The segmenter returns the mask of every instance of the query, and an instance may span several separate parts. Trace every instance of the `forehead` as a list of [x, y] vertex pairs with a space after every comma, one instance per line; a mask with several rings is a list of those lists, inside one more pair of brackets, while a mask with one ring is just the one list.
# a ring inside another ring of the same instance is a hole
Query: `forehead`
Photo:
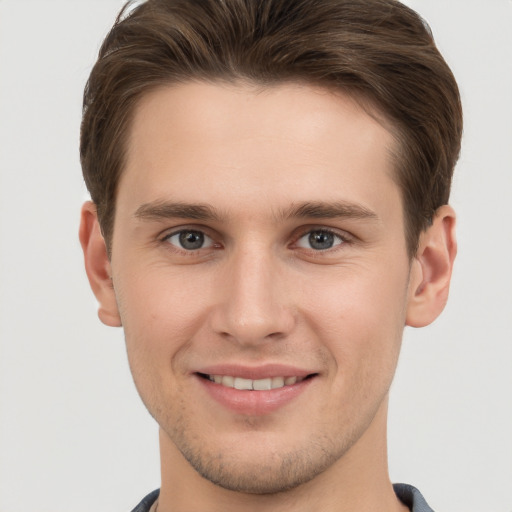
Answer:
[[223, 209], [242, 207], [249, 212], [254, 203], [260, 201], [273, 208], [286, 208], [290, 202], [317, 201], [357, 201], [370, 209], [387, 207], [381, 200], [385, 191], [389, 200], [400, 202], [399, 192], [391, 177], [393, 171], [391, 153], [395, 143], [392, 135], [381, 123], [367, 113], [352, 97], [309, 85], [284, 84], [268, 87], [225, 84], [189, 83], [157, 89], [144, 96], [136, 107], [128, 141], [126, 165], [119, 185], [118, 209], [124, 207], [123, 191], [129, 190], [132, 209], [150, 201], [171, 199], [175, 201], [198, 203], [211, 203]]

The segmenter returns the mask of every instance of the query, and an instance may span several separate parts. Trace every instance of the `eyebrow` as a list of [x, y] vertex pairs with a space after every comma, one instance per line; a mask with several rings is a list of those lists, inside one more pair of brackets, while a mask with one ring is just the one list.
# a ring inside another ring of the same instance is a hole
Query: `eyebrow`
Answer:
[[135, 212], [134, 217], [144, 220], [162, 220], [174, 218], [179, 218], [205, 221], [212, 220], [220, 220], [220, 216], [213, 207], [205, 204], [192, 204], [177, 202], [156, 201], [141, 205]]
[[330, 219], [337, 218], [347, 218], [365, 220], [378, 220], [377, 214], [368, 208], [360, 204], [341, 201], [335, 202], [306, 202], [293, 205], [289, 208], [280, 212], [278, 216], [285, 219], [298, 218]]
[[[299, 218], [322, 219], [347, 218], [361, 220], [378, 220], [377, 214], [363, 205], [343, 201], [329, 202], [314, 201], [294, 204], [288, 208], [278, 211], [275, 216], [276, 220]], [[225, 215], [220, 215], [215, 208], [207, 204], [193, 204], [178, 202], [154, 201], [140, 206], [135, 212], [134, 216], [139, 219], [155, 221], [176, 218], [204, 221], [222, 221]]]

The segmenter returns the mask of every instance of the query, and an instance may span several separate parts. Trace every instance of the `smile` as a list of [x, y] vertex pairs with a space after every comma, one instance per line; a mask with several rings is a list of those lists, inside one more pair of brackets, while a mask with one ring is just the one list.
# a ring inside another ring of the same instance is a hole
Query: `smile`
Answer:
[[228, 365], [219, 365], [194, 373], [203, 390], [220, 405], [237, 414], [256, 416], [270, 414], [298, 398], [317, 381], [318, 373], [310, 373], [306, 370], [282, 365], [266, 365], [256, 368]]
[[222, 386], [239, 390], [245, 390], [264, 391], [282, 388], [286, 386], [290, 386], [303, 381], [305, 377], [301, 377], [293, 376], [289, 377], [279, 376], [260, 379], [256, 380], [233, 376], [223, 375], [200, 375], [203, 377], [213, 382]]

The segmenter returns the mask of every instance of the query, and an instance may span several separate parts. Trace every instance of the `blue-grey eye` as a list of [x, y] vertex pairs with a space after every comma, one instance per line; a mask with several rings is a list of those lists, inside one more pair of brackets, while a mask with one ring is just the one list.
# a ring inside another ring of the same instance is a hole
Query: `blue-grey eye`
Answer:
[[213, 243], [212, 239], [200, 231], [194, 230], [182, 230], [169, 236], [169, 237], [165, 240], [181, 249], [192, 251], [204, 248], [211, 247]]
[[297, 242], [297, 246], [318, 251], [327, 250], [343, 243], [343, 239], [338, 235], [330, 231], [318, 229], [309, 232], [302, 236]]

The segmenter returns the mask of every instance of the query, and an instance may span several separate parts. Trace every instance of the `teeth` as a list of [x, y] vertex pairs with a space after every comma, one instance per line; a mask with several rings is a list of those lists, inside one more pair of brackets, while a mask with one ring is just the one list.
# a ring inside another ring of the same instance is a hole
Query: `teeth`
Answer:
[[[234, 377], [228, 376], [224, 376], [223, 375], [221, 384], [224, 386], [233, 388], [234, 386]], [[214, 378], [215, 380], [215, 377]]]
[[268, 390], [272, 389], [272, 379], [270, 378], [264, 378], [266, 379], [254, 380], [253, 383], [253, 389], [256, 390]]
[[256, 390], [260, 391], [265, 390], [277, 389], [297, 383], [302, 381], [305, 378], [295, 376], [289, 377], [274, 377], [255, 380], [237, 377], [222, 375], [208, 375], [208, 379], [211, 381], [221, 385], [239, 390]]
[[280, 388], [284, 386], [284, 377], [273, 377], [272, 380], [272, 389], [275, 389]]
[[234, 388], [240, 390], [252, 390], [253, 388], [253, 381], [249, 379], [239, 378], [241, 377], [236, 377], [234, 380]]

